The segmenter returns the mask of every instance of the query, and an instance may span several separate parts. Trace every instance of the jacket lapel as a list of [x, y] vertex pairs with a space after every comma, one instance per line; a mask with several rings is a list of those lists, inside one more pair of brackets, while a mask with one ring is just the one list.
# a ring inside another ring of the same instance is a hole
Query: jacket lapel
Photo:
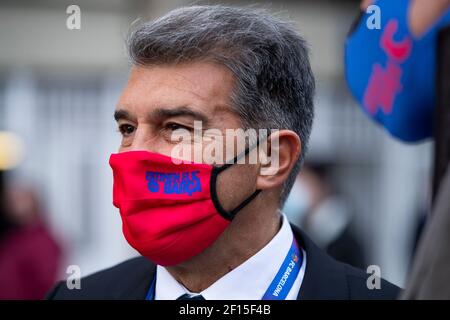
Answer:
[[332, 299], [347, 299], [349, 295], [348, 287], [343, 264], [337, 262], [320, 249], [297, 227], [291, 224], [294, 235], [299, 244], [306, 251], [306, 268], [304, 277], [297, 300]]
[[122, 280], [117, 282], [117, 290], [113, 290], [112, 292], [118, 292], [114, 298], [114, 299], [127, 300], [144, 300], [146, 296], [152, 280], [155, 274], [156, 265], [152, 263], [144, 257], [139, 257], [136, 262], [136, 265], [125, 272]]

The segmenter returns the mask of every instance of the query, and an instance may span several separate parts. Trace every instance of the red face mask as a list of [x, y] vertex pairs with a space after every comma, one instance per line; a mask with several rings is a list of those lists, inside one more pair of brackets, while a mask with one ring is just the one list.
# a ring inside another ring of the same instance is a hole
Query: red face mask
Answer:
[[114, 183], [113, 188], [113, 203], [120, 211], [123, 224], [122, 228], [125, 237], [129, 244], [141, 254], [157, 264], [165, 266], [170, 265], [175, 265], [199, 254], [213, 243], [227, 227], [235, 214], [251, 201], [261, 190], [257, 190], [232, 211], [226, 211], [219, 203], [216, 190], [216, 179], [218, 174], [232, 165], [226, 164], [220, 167], [191, 162], [187, 163], [175, 164], [172, 158], [161, 154], [144, 151], [131, 151], [111, 155], [109, 163], [113, 170]]

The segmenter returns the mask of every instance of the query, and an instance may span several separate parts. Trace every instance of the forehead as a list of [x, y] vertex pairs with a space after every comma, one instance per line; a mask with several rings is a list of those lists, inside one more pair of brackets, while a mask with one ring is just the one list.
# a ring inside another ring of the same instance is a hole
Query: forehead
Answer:
[[210, 111], [215, 106], [231, 106], [230, 96], [234, 85], [234, 78], [231, 72], [226, 68], [216, 64], [207, 62], [194, 62], [174, 65], [162, 65], [146, 67], [134, 66], [132, 68], [128, 82], [119, 101], [119, 105], [132, 106], [136, 108], [140, 106], [150, 107], [174, 107], [182, 105], [194, 105], [204, 109], [210, 109], [205, 111]]

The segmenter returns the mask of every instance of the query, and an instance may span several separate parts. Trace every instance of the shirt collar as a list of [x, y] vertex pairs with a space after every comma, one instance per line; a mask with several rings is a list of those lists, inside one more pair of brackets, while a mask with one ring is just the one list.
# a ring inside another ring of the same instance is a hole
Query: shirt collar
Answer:
[[[282, 225], [280, 229], [273, 239], [264, 247], [249, 259], [219, 279], [214, 283], [200, 293], [207, 300], [260, 300], [266, 291], [281, 266], [292, 243], [293, 239], [293, 233], [286, 216], [282, 213]], [[158, 265], [156, 275], [155, 300], [174, 300], [185, 293], [193, 294], [181, 284], [163, 267]]]

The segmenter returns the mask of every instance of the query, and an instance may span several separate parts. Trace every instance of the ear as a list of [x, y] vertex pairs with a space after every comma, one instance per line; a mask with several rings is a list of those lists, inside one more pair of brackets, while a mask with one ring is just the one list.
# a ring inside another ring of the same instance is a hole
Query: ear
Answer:
[[[266, 161], [262, 160], [259, 174], [257, 178], [256, 185], [257, 189], [265, 190], [279, 187], [286, 181], [298, 158], [301, 152], [302, 146], [299, 136], [294, 132], [290, 130], [280, 130], [274, 132], [269, 136], [266, 150], [268, 150], [267, 155], [268, 156]], [[265, 151], [260, 149], [260, 156], [262, 151]]]

